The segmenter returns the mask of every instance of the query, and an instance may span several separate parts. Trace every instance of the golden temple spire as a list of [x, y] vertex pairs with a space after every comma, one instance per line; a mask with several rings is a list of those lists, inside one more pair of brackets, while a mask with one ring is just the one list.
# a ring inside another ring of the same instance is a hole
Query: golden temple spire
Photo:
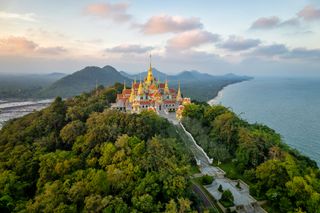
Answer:
[[167, 79], [165, 82], [164, 92], [167, 94], [169, 94], [169, 90], [168, 81]]
[[132, 82], [131, 93], [129, 98], [129, 102], [132, 103], [133, 102], [135, 98], [134, 89], [134, 82]]
[[147, 75], [146, 83], [150, 84], [151, 83], [152, 83], [154, 79], [152, 71], [151, 57], [151, 53], [150, 56], [150, 64]]
[[138, 90], [138, 95], [143, 95], [144, 91], [143, 90], [141, 79], [140, 82]]
[[123, 92], [125, 89], [126, 91], [126, 81], [124, 80]]
[[152, 64], [152, 57], [151, 52], [149, 56], [150, 60], [150, 64], [149, 69], [153, 68], [152, 67], [151, 62]]
[[178, 83], [178, 90], [176, 100], [179, 101], [182, 99], [181, 95], [180, 84], [180, 80]]

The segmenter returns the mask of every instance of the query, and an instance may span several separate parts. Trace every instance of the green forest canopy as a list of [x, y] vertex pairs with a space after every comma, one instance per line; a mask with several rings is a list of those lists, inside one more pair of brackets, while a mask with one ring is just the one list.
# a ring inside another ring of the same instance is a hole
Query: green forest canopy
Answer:
[[[100, 87], [89, 94], [85, 93], [74, 98], [64, 101], [58, 97], [48, 108], [8, 122], [0, 132], [0, 212], [7, 212], [162, 212], [193, 211], [199, 208], [199, 203], [190, 190], [190, 167], [193, 162], [190, 154], [176, 133], [174, 127], [166, 120], [151, 112], [144, 112], [140, 114], [130, 114], [109, 110], [109, 104], [115, 101], [116, 94], [122, 90], [121, 83], [109, 88]], [[234, 172], [248, 183], [252, 194], [260, 200], [268, 200], [269, 212], [320, 212], [320, 172], [315, 162], [286, 146], [279, 135], [267, 126], [247, 123], [230, 110], [222, 106], [210, 106], [201, 103], [187, 105], [185, 109], [183, 123], [203, 148], [215, 161], [232, 164]]]
[[0, 133], [0, 212], [7, 212], [161, 212], [191, 211], [196, 208], [197, 202], [189, 187], [189, 182], [191, 156], [179, 140], [172, 126], [164, 119], [151, 112], [144, 112], [140, 114], [130, 114], [114, 111], [108, 109], [109, 103], [114, 102], [116, 94], [123, 88], [119, 83], [111, 88], [100, 88], [90, 94], [84, 94], [65, 101], [58, 97], [48, 108], [11, 121], [4, 126]]
[[315, 162], [302, 155], [297, 151], [290, 148], [282, 142], [280, 135], [273, 130], [266, 126], [258, 124], [251, 124], [239, 118], [234, 112], [220, 105], [212, 106], [205, 104], [191, 104], [186, 106], [183, 113], [184, 117], [182, 122], [208, 154], [215, 162], [219, 161], [224, 163], [233, 165], [232, 170], [234, 177], [242, 177], [250, 186], [250, 193], [260, 200], [268, 200], [267, 206], [272, 207], [267, 211], [272, 212], [310, 212], [315, 213], [320, 212], [320, 172]]

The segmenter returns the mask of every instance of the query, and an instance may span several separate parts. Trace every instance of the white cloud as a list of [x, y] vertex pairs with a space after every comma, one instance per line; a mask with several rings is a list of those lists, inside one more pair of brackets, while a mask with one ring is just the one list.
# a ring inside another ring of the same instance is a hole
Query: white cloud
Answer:
[[141, 27], [141, 31], [145, 33], [146, 34], [160, 34], [172, 32], [175, 33], [187, 31], [197, 29], [201, 29], [204, 25], [201, 23], [199, 18], [192, 17], [190, 18], [185, 18], [178, 16], [160, 15], [158, 16], [154, 16], [149, 19], [146, 23], [140, 26]]
[[5, 38], [0, 38], [0, 54], [3, 55], [16, 55], [33, 56], [38, 55], [36, 56], [47, 55], [58, 55], [67, 52], [67, 51], [68, 50], [63, 47], [59, 46], [53, 46], [47, 47], [41, 46], [33, 41], [23, 37], [16, 37], [13, 36]]
[[34, 22], [36, 21], [36, 15], [33, 13], [27, 13], [23, 14], [15, 13], [11, 13], [3, 11], [0, 11], [0, 19], [13, 19], [25, 21]]
[[238, 51], [247, 50], [257, 46], [262, 42], [258, 39], [247, 39], [242, 37], [236, 36], [230, 36], [229, 39], [217, 45], [218, 47], [229, 50], [234, 51]]
[[132, 44], [123, 44], [110, 48], [106, 49], [107, 52], [116, 53], [134, 53], [138, 54], [145, 53], [153, 49], [153, 47], [149, 46], [144, 46]]
[[131, 15], [127, 14], [128, 4], [124, 3], [114, 3], [116, 4], [108, 3], [94, 3], [89, 5], [85, 8], [85, 14], [94, 16], [102, 18], [109, 18], [117, 22], [123, 22], [127, 21], [131, 19]]
[[307, 21], [320, 20], [320, 9], [315, 8], [315, 6], [311, 5], [309, 5], [305, 7], [300, 11], [299, 11], [297, 15], [298, 15], [298, 17], [302, 18]]
[[210, 32], [202, 30], [194, 30], [190, 31], [187, 31], [177, 35], [167, 41], [167, 48], [180, 49], [186, 49], [199, 46], [203, 44], [211, 43], [216, 42], [218, 41], [220, 37], [218, 34], [214, 34]]

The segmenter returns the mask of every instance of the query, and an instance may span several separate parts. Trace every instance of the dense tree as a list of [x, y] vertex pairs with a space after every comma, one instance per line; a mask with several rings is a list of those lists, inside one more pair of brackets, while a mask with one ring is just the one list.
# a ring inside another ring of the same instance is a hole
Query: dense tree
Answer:
[[75, 141], [78, 136], [83, 134], [84, 132], [85, 134], [85, 124], [82, 122], [78, 120], [76, 120], [69, 123], [62, 128], [60, 132], [60, 136], [64, 143], [69, 144], [67, 145], [72, 145]]
[[185, 147], [183, 142], [178, 138], [174, 128], [168, 121], [151, 112], [143, 112], [139, 114], [131, 114], [110, 110], [109, 105], [115, 98], [116, 92], [123, 89], [120, 83], [113, 88], [99, 87], [97, 91], [66, 100], [58, 98], [48, 108], [9, 122], [0, 132], [0, 212], [7, 212], [110, 212], [161, 212], [167, 209], [174, 209], [174, 203], [178, 211], [190, 211], [195, 208], [196, 202], [191, 195], [189, 176], [191, 157]]
[[[226, 162], [230, 165], [234, 165], [233, 173], [239, 173], [250, 186], [250, 192], [258, 198], [269, 200], [270, 211], [291, 212], [319, 212], [320, 172], [315, 163], [307, 157], [302, 155], [297, 151], [290, 148], [281, 141], [281, 137], [275, 131], [264, 125], [256, 124], [250, 124], [242, 120], [230, 110], [220, 105], [213, 106], [199, 105], [193, 105], [190, 107], [186, 107], [182, 122], [197, 140], [197, 141], [213, 159]], [[231, 162], [229, 158], [233, 158]]]

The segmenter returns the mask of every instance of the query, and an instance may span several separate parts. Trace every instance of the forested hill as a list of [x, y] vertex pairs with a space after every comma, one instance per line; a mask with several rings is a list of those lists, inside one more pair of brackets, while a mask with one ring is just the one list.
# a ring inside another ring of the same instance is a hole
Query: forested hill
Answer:
[[98, 92], [94, 91], [90, 94], [84, 94], [65, 101], [58, 97], [47, 109], [29, 114], [21, 118], [10, 121], [0, 131], [0, 212], [165, 212], [190, 212], [198, 207], [197, 199], [193, 196], [189, 187], [189, 181], [191, 158], [189, 153], [182, 144], [169, 122], [152, 112], [144, 112], [140, 114], [131, 114], [108, 110], [109, 104], [115, 100], [116, 94], [122, 90], [122, 84], [118, 84], [110, 88], [99, 87]]
[[266, 126], [258, 124], [250, 124], [238, 117], [234, 112], [222, 106], [210, 106], [206, 104], [191, 104], [186, 106], [183, 115], [183, 123], [210, 157], [213, 158], [215, 163], [220, 162], [219, 166], [227, 172], [227, 176], [233, 179], [241, 179], [250, 185], [250, 193], [258, 200], [263, 200], [268, 202], [263, 206], [268, 212], [305, 212], [320, 213], [320, 171], [317, 166], [315, 161], [311, 160], [307, 157], [302, 155], [297, 151], [290, 148], [282, 142], [281, 136], [273, 130]]
[[[119, 72], [112, 66], [108, 65], [102, 68], [94, 66], [86, 67], [81, 70], [68, 75], [60, 73], [56, 73], [40, 75], [0, 75], [0, 99], [9, 100], [15, 99], [19, 100], [24, 99], [35, 99], [54, 98], [58, 96], [65, 98], [81, 94], [83, 92], [88, 92], [95, 88], [97, 84], [105, 86], [111, 86], [117, 82], [122, 84], [125, 80], [129, 87], [134, 78], [137, 80], [146, 76], [146, 72], [134, 75], [130, 75], [123, 71]], [[176, 75], [168, 75], [159, 71], [155, 68], [153, 68], [154, 76], [162, 81], [168, 79], [170, 87], [177, 88], [180, 80], [183, 95], [198, 101], [207, 101], [215, 97], [220, 90], [227, 85], [251, 79], [251, 77], [231, 74], [216, 76], [196, 71], [184, 71]]]
[[47, 87], [41, 91], [38, 96], [47, 98], [48, 97], [54, 97], [59, 96], [66, 97], [70, 97], [81, 94], [82, 92], [86, 92], [90, 91], [96, 87], [96, 85], [110, 86], [117, 82], [123, 83], [125, 81], [130, 84], [131, 80], [125, 77], [118, 72], [114, 67], [108, 65], [102, 68], [94, 66], [89, 67], [85, 67], [85, 68], [70, 75], [68, 75], [57, 81], [48, 87]]

